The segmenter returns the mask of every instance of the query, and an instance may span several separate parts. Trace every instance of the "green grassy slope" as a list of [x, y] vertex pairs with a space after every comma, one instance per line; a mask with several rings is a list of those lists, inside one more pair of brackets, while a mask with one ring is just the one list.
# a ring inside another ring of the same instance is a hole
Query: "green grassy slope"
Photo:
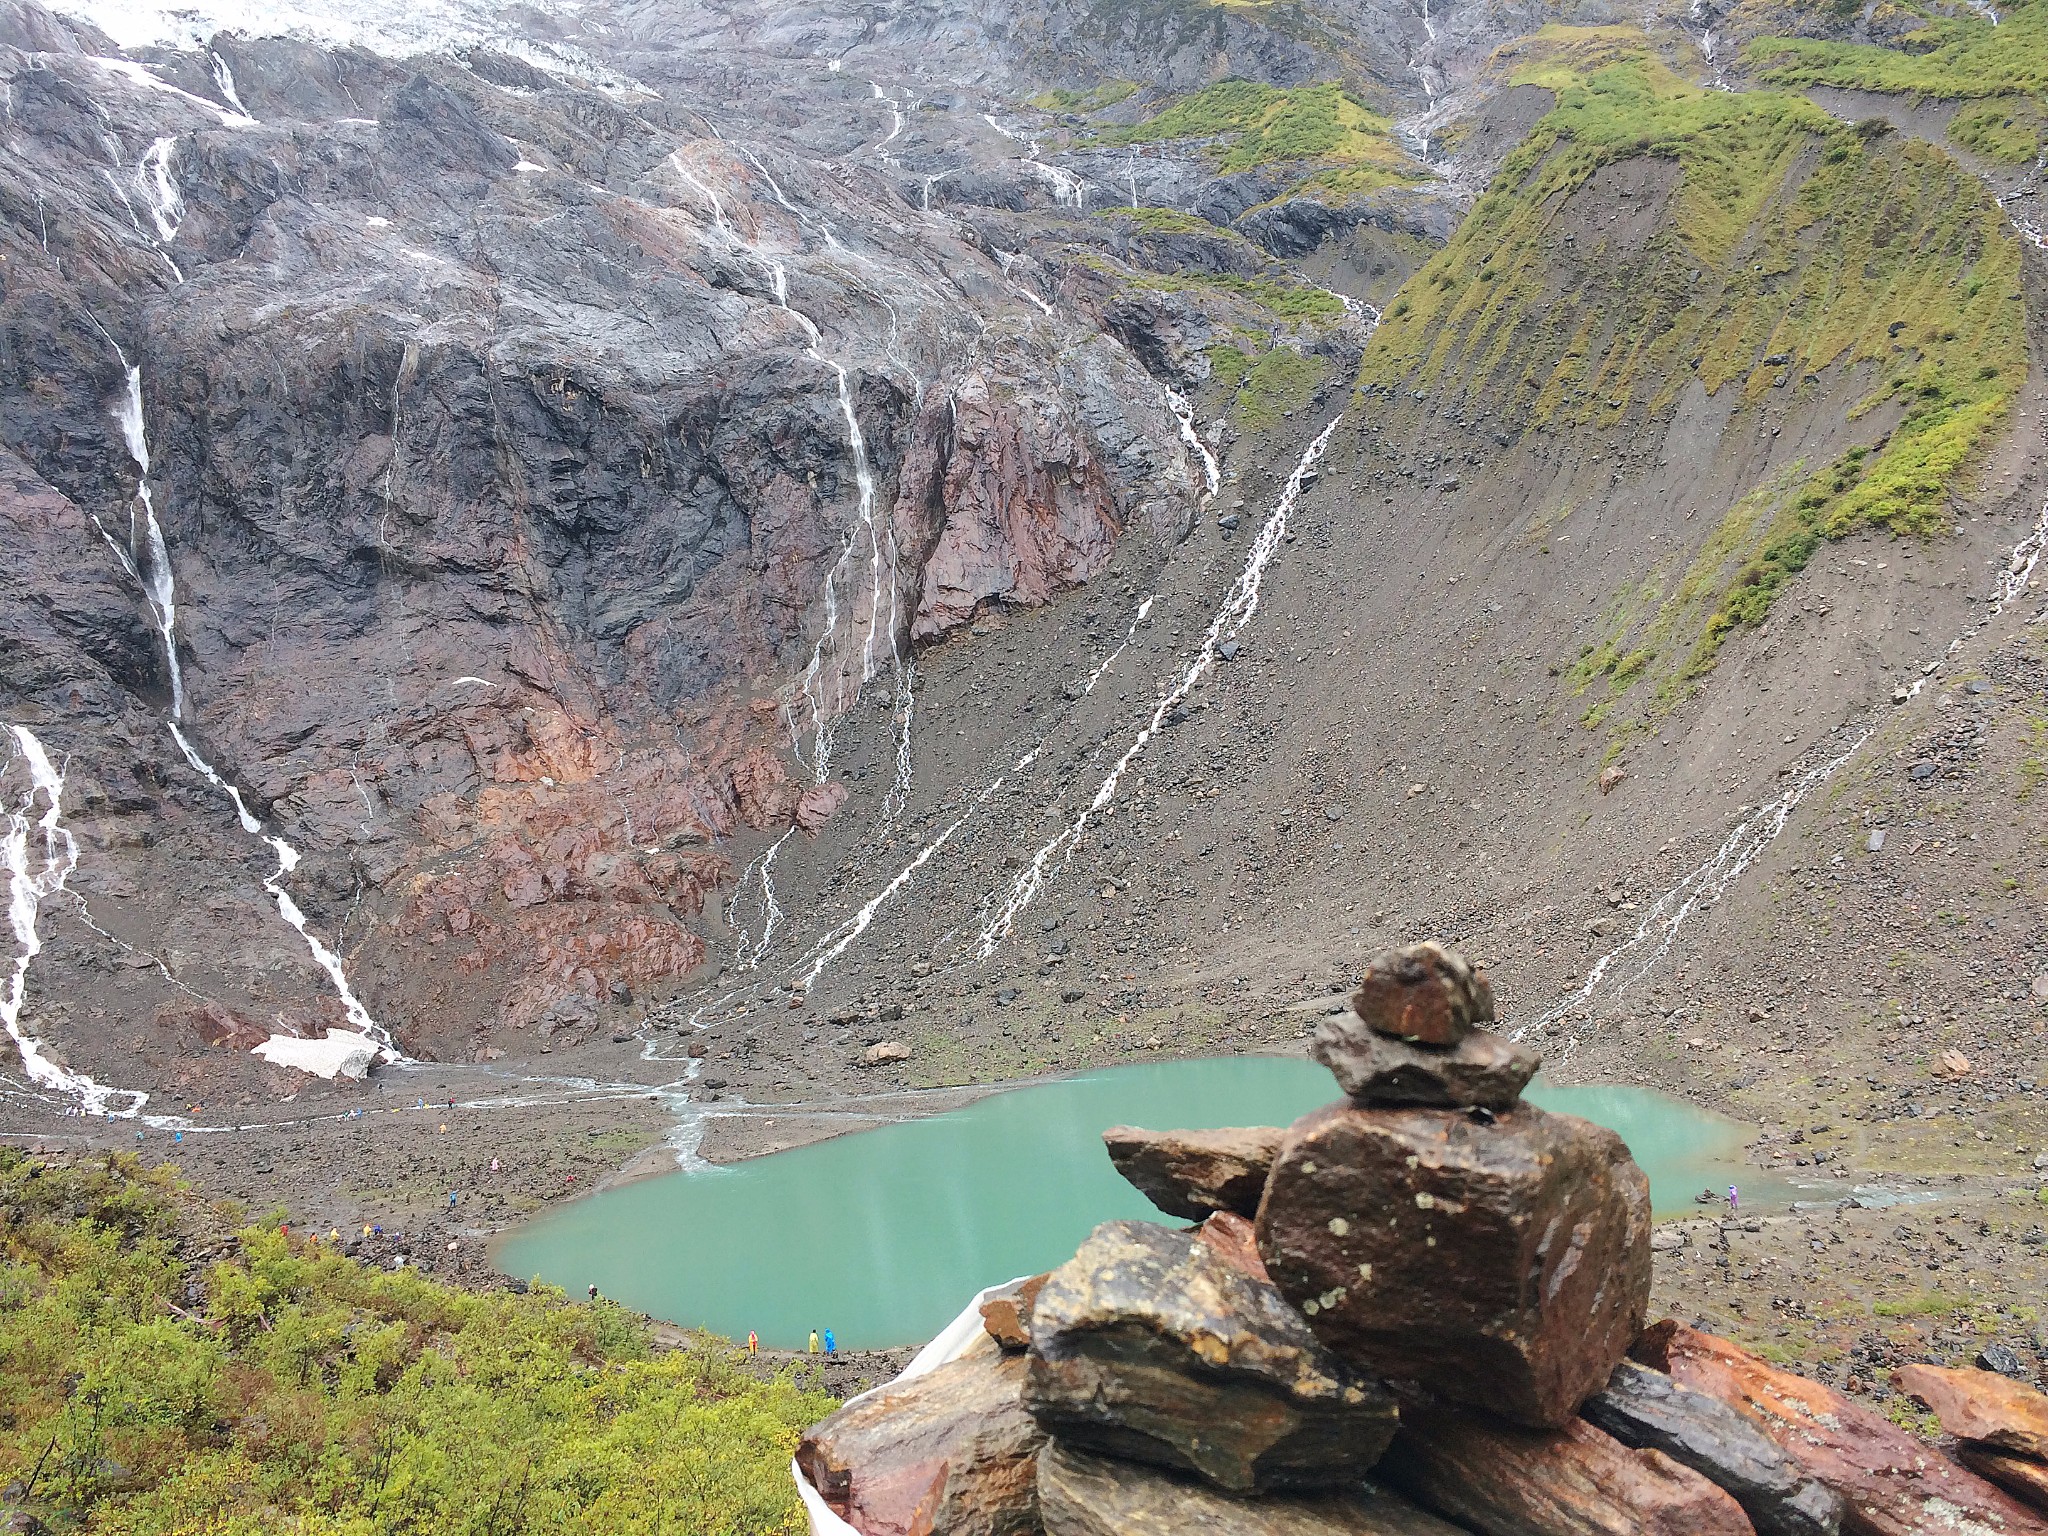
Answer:
[[[2018, 244], [1983, 185], [1935, 147], [1843, 124], [1792, 93], [1703, 90], [1666, 70], [1631, 28], [1549, 29], [1506, 53], [1515, 78], [1555, 89], [1557, 105], [1513, 154], [1446, 248], [1404, 287], [1361, 365], [1362, 385], [1431, 391], [1527, 425], [1603, 427], [1669, 409], [1690, 380], [1754, 406], [1774, 389], [1808, 390], [1825, 370], [1858, 383], [1852, 418], [1891, 405], [1900, 419], [1870, 447], [1808, 471], [1798, 483], [1757, 492], [1728, 513], [1738, 523], [1707, 542], [1713, 569], [1669, 573], [1632, 597], [1601, 667], [1617, 690], [1660, 672], [1666, 686], [1705, 671], [1730, 629], [1761, 623], [1775, 594], [1824, 540], [1873, 526], [1904, 536], [1933, 536], [1947, 527], [1960, 478], [2007, 420], [2027, 365]], [[1559, 256], [1570, 200], [1605, 168], [1644, 156], [1671, 168], [1676, 186], [1639, 245], [1580, 224], [1575, 256]], [[1664, 607], [1682, 594], [1687, 617]]]
[[1745, 57], [1767, 83], [1789, 87], [1824, 85], [1964, 103], [1950, 125], [1950, 137], [1961, 146], [1999, 162], [2016, 165], [2033, 162], [2044, 149], [2044, 96], [2048, 96], [2048, 0], [2022, 0], [2001, 7], [1998, 26], [1976, 15], [1949, 16], [1925, 15], [1924, 25], [1891, 47], [1769, 36], [1749, 45]]
[[12, 1503], [59, 1529], [139, 1536], [174, 1533], [521, 1536], [525, 1533], [797, 1533], [804, 1525], [786, 1467], [802, 1429], [835, 1405], [784, 1380], [766, 1385], [740, 1374], [723, 1342], [657, 1356], [637, 1318], [609, 1304], [571, 1305], [558, 1293], [474, 1295], [410, 1271], [378, 1272], [271, 1226], [242, 1230], [230, 1255], [189, 1274], [173, 1240], [192, 1210], [165, 1170], [147, 1172], [132, 1158], [58, 1167], [0, 1150], [0, 1483], [29, 1485]]

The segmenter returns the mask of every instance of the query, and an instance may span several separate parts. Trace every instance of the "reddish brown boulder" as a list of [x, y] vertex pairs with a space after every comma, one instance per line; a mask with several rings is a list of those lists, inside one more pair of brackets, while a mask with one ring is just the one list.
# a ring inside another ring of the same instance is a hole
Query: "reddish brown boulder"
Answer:
[[1116, 1170], [1166, 1214], [1199, 1222], [1215, 1211], [1228, 1210], [1248, 1217], [1255, 1213], [1271, 1163], [1285, 1133], [1278, 1128], [1154, 1131], [1119, 1125], [1103, 1132], [1105, 1146]]
[[1270, 1286], [1271, 1281], [1257, 1249], [1256, 1230], [1250, 1221], [1232, 1212], [1217, 1212], [1206, 1220], [1196, 1233], [1197, 1241], [1209, 1247], [1228, 1264], [1262, 1285]]
[[1732, 1496], [1657, 1450], [1631, 1450], [1585, 1421], [1575, 1419], [1559, 1430], [1532, 1430], [1471, 1413], [1403, 1400], [1401, 1429], [1375, 1474], [1426, 1506], [1486, 1536], [1752, 1536], [1752, 1524]]
[[1494, 1019], [1494, 1001], [1489, 980], [1459, 955], [1427, 941], [1380, 955], [1369, 963], [1351, 1003], [1356, 1014], [1375, 1034], [1436, 1047], [1452, 1047], [1467, 1036], [1476, 1024]]
[[1052, 1441], [1040, 1455], [1038, 1478], [1045, 1536], [1283, 1536], [1462, 1536], [1456, 1529], [1389, 1492], [1366, 1484], [1340, 1493], [1250, 1498], [1232, 1495], [1131, 1462], [1096, 1457]]
[[1041, 1274], [1006, 1285], [981, 1304], [979, 1311], [986, 1331], [1006, 1353], [1022, 1353], [1029, 1348], [1032, 1306], [1047, 1277]]
[[1880, 1414], [1818, 1383], [1773, 1367], [1729, 1342], [1667, 1320], [1646, 1331], [1636, 1346], [1636, 1358], [1667, 1373], [1682, 1386], [1717, 1397], [1748, 1414], [1812, 1475], [1836, 1490], [1847, 1504], [1843, 1528], [1855, 1536], [1925, 1536], [1932, 1532], [1967, 1532], [1979, 1536], [2048, 1536], [2048, 1525], [1991, 1483], [1954, 1464]]
[[1958, 1459], [1970, 1470], [2002, 1487], [2036, 1510], [2048, 1511], [2048, 1464], [2022, 1457], [1965, 1444], [1958, 1449]]
[[1100, 1225], [1068, 1263], [1051, 1273], [1035, 1305], [1023, 1401], [1045, 1429], [1073, 1447], [1195, 1474], [1232, 1493], [1251, 1493], [1355, 1483], [1369, 1469], [1393, 1433], [1396, 1414], [1390, 1394], [1325, 1350], [1277, 1291], [1227, 1263], [1210, 1245], [1151, 1223], [1120, 1221]]
[[1035, 1459], [1045, 1437], [1019, 1400], [1026, 1367], [1023, 1357], [988, 1350], [970, 1355], [905, 1382], [893, 1384], [848, 1404], [804, 1434], [797, 1453], [797, 1464], [830, 1508], [867, 1536], [1037, 1536]]
[[1569, 1421], [1582, 1401], [1605, 1384], [1645, 1317], [1650, 1281], [1648, 1182], [1617, 1135], [1587, 1122], [1522, 1105], [1483, 1122], [1464, 1112], [1420, 1108], [1369, 1110], [1338, 1103], [1312, 1113], [1292, 1127], [1271, 1174], [1257, 1223], [1259, 1249], [1274, 1282], [1336, 1354], [1384, 1378], [1417, 1382], [1440, 1397], [1474, 1404], [1521, 1423], [1554, 1428]]
[[1893, 1373], [1893, 1384], [1935, 1412], [1944, 1432], [1987, 1449], [2041, 1461], [2048, 1460], [2048, 1397], [2029, 1385], [1992, 1372], [1970, 1369], [1952, 1369], [1914, 1364]]

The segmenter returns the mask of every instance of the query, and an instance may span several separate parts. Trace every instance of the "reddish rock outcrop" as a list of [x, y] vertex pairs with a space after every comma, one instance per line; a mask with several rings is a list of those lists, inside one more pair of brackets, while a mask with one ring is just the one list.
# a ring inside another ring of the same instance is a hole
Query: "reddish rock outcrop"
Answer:
[[1119, 1125], [1102, 1132], [1107, 1152], [1117, 1171], [1166, 1214], [1200, 1222], [1216, 1211], [1229, 1211], [1248, 1217], [1255, 1214], [1272, 1164], [1285, 1133], [1277, 1128], [1236, 1128], [1190, 1131], [1153, 1131]]
[[1019, 1400], [1025, 1367], [1023, 1358], [985, 1350], [851, 1402], [806, 1433], [795, 1456], [800, 1469], [834, 1511], [868, 1536], [1036, 1536], [1038, 1528], [1034, 1462], [1044, 1437]]
[[1990, 1451], [2048, 1461], [2048, 1397], [2029, 1385], [1992, 1372], [1912, 1364], [1893, 1373], [1893, 1384], [1935, 1412], [1943, 1432]]
[[1426, 1506], [1486, 1536], [1753, 1536], [1750, 1521], [1732, 1497], [1695, 1472], [1655, 1450], [1632, 1450], [1580, 1419], [1558, 1430], [1530, 1430], [1474, 1414], [1403, 1400], [1401, 1430], [1376, 1473]]
[[1587, 1122], [1522, 1105], [1493, 1117], [1441, 1109], [1364, 1109], [1340, 1103], [1311, 1113], [1292, 1127], [1268, 1181], [1257, 1224], [1260, 1251], [1274, 1284], [1307, 1315], [1315, 1334], [1343, 1358], [1387, 1379], [1417, 1382], [1436, 1394], [1536, 1426], [1562, 1426], [1602, 1386], [1642, 1324], [1650, 1286], [1649, 1185], [1618, 1136]]
[[1750, 1415], [1779, 1445], [1843, 1497], [1847, 1507], [1843, 1528], [1854, 1536], [1923, 1536], [1932, 1531], [2048, 1536], [2048, 1525], [1997, 1487], [1952, 1462], [1886, 1418], [1819, 1383], [1773, 1367], [1731, 1343], [1668, 1320], [1647, 1330], [1636, 1346], [1636, 1358], [1670, 1375], [1680, 1385], [1715, 1396]]
[[935, 501], [942, 510], [944, 523], [923, 570], [921, 595], [912, 633], [918, 638], [932, 637], [969, 620], [981, 605], [994, 600], [1027, 605], [1041, 604], [1062, 588], [1078, 585], [1100, 571], [1113, 551], [1123, 523], [1103, 467], [1078, 425], [1051, 395], [1009, 391], [978, 370], [961, 380], [951, 394], [950, 452], [929, 470], [937, 484], [904, 486], [909, 501]]

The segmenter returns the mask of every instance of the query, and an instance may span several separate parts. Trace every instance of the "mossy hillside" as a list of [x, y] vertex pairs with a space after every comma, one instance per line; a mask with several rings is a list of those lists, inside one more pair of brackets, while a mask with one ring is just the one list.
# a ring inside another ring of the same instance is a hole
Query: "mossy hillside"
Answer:
[[467, 1536], [704, 1531], [762, 1536], [805, 1529], [786, 1467], [802, 1429], [834, 1405], [786, 1379], [764, 1384], [740, 1373], [728, 1343], [656, 1355], [641, 1320], [608, 1303], [571, 1305], [559, 1292], [468, 1294], [410, 1270], [378, 1272], [268, 1224], [241, 1231], [228, 1256], [195, 1271], [180, 1256], [175, 1238], [197, 1209], [165, 1170], [147, 1171], [131, 1156], [57, 1165], [0, 1150], [0, 1484], [21, 1484], [8, 1501], [58, 1530], [140, 1536], [170, 1533]]
[[1278, 162], [1320, 160], [1351, 168], [1355, 176], [1377, 173], [1383, 185], [1402, 180], [1413, 167], [1393, 139], [1391, 121], [1363, 105], [1333, 82], [1285, 89], [1249, 80], [1225, 80], [1180, 100], [1137, 124], [1106, 130], [1097, 141], [1108, 146], [1191, 140], [1215, 140], [1211, 153], [1218, 171], [1231, 174]]
[[[1849, 412], [1857, 419], [1890, 402], [1903, 418], [1868, 451], [1847, 455], [1800, 486], [1714, 604], [1692, 665], [1704, 665], [1733, 626], [1760, 623], [1777, 589], [1803, 566], [1820, 540], [1871, 526], [1922, 537], [1945, 528], [1958, 479], [2007, 417], [2026, 366], [2019, 247], [1984, 188], [1936, 148], [1848, 127], [1790, 93], [1706, 91], [1675, 76], [1623, 28], [1551, 29], [1508, 60], [1516, 78], [1556, 90], [1558, 103], [1517, 150], [1445, 249], [1405, 285], [1361, 363], [1361, 384], [1444, 394], [1523, 423], [1608, 428], [1668, 410], [1691, 379], [1755, 405], [1774, 389], [1810, 389], [1823, 372], [1876, 380]], [[1646, 236], [1632, 247], [1611, 243], [1597, 217], [1572, 218], [1572, 197], [1622, 161], [1663, 162], [1676, 174]]]
[[1278, 425], [1285, 413], [1306, 405], [1328, 377], [1329, 365], [1324, 359], [1283, 345], [1247, 350], [1232, 342], [1217, 342], [1204, 349], [1211, 364], [1211, 381], [1225, 396], [1219, 408], [1246, 430], [1265, 431]]
[[1949, 136], [1959, 146], [2003, 164], [2020, 165], [2034, 161], [2044, 148], [2043, 96], [2048, 93], [2048, 0], [2022, 0], [2001, 10], [1999, 25], [1974, 15], [1926, 16], [1921, 27], [1902, 36], [1897, 47], [1768, 36], [1749, 44], [1745, 56], [1766, 83], [1789, 87], [1824, 85], [1962, 103], [1950, 123]]
[[1112, 80], [1083, 91], [1054, 87], [1029, 98], [1027, 104], [1042, 111], [1086, 114], [1105, 110], [1126, 100], [1140, 88], [1136, 82], [1127, 80]]
[[1320, 288], [1269, 279], [1197, 272], [1160, 273], [1129, 268], [1098, 252], [1074, 250], [1072, 258], [1125, 287], [1154, 291], [1203, 295], [1225, 303], [1252, 306], [1264, 320], [1285, 324], [1315, 326], [1333, 323], [1345, 315], [1342, 299]]
[[2048, 0], [2019, 0], [2001, 7], [1998, 26], [1973, 14], [1927, 15], [1922, 27], [1905, 35], [1898, 47], [1773, 36], [1757, 39], [1744, 50], [1746, 58], [1767, 84], [1792, 87], [1827, 85], [1921, 98], [1960, 100], [2002, 96], [2039, 97], [2048, 92]]

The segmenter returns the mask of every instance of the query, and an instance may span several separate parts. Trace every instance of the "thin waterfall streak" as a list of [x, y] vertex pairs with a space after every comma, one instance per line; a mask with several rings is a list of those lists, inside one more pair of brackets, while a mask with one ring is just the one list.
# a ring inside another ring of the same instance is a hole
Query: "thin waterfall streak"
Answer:
[[299, 861], [299, 853], [281, 838], [267, 833], [261, 821], [251, 812], [238, 787], [226, 780], [193, 746], [183, 731], [184, 691], [175, 638], [175, 580], [149, 486], [151, 465], [138, 364], [130, 366], [117, 345], [114, 349], [126, 373], [126, 391], [114, 413], [139, 474], [137, 502], [142, 514], [143, 549], [135, 551], [131, 511], [131, 559], [123, 563], [141, 586], [162, 638], [172, 690], [172, 705], [166, 724], [188, 764], [231, 801], [242, 831], [265, 842], [279, 858], [279, 867], [263, 884], [276, 903], [280, 917], [300, 935], [320, 969], [328, 976], [351, 1026], [387, 1061], [403, 1059], [390, 1035], [379, 1025], [353, 992], [339, 956], [314, 934], [282, 882]]
[[[1644, 980], [1670, 953], [1687, 922], [1702, 907], [1717, 904], [1784, 829], [1794, 811], [1817, 788], [1829, 782], [1870, 740], [1882, 722], [1874, 719], [1860, 729], [1842, 750], [1801, 772], [1785, 792], [1737, 824], [1705, 859], [1659, 896], [1633, 931], [1591, 966], [1583, 983], [1529, 1023], [1515, 1029], [1515, 1039], [1552, 1027], [1593, 1002], [1617, 966], [1641, 950], [1647, 953], [1612, 988], [1615, 997]], [[2011, 549], [1983, 616], [1956, 635], [1916, 676], [1894, 692], [1900, 703], [1916, 698], [1953, 655], [2032, 588], [2043, 553], [2048, 551], [2048, 503], [2044, 505], [2032, 529]], [[1576, 1033], [1568, 1038], [1559, 1059], [1569, 1055], [1579, 1041]]]
[[[949, 843], [966, 821], [989, 803], [1011, 777], [1030, 768], [1044, 750], [1054, 731], [1050, 726], [1008, 771], [985, 785], [965, 810], [935, 839], [927, 844], [873, 897], [851, 918], [819, 939], [792, 971], [803, 970], [801, 985], [806, 989], [866, 931], [882, 908], [912, 882], [917, 871]], [[1131, 642], [1158, 597], [1153, 593], [1141, 601], [1121, 643], [1098, 663], [1083, 684], [1077, 697], [1086, 697]], [[709, 1007], [722, 1007], [738, 994], [732, 992]], [[908, 726], [900, 740], [907, 751]], [[705, 1010], [700, 1008], [692, 1017], [693, 1024]]]
[[[0, 862], [8, 878], [8, 915], [15, 951], [4, 992], [0, 992], [0, 1023], [16, 1047], [30, 1085], [76, 1098], [85, 1113], [129, 1116], [139, 1113], [149, 1097], [146, 1092], [108, 1087], [51, 1059], [40, 1040], [21, 1023], [32, 965], [44, 946], [37, 925], [43, 904], [65, 890], [79, 859], [78, 840], [62, 820], [63, 775], [51, 762], [39, 738], [28, 727], [9, 724], [10, 760], [18, 757], [27, 767], [30, 787], [18, 806], [8, 806], [0, 833]], [[38, 816], [34, 809], [39, 798], [45, 807]], [[120, 1109], [113, 1108], [116, 1098], [128, 1101]]]
[[1204, 481], [1204, 500], [1214, 499], [1220, 485], [1220, 467], [1215, 455], [1197, 431], [1190, 405], [1186, 398], [1170, 387], [1164, 387], [1164, 393], [1169, 409], [1175, 420], [1181, 437], [1190, 449], [1196, 453], [1202, 465]]
[[1286, 531], [1288, 521], [1309, 471], [1321, 456], [1343, 415], [1334, 416], [1305, 450], [1248, 553], [1246, 563], [1216, 611], [1202, 644], [1173, 687], [1159, 699], [1148, 722], [1141, 728], [1082, 813], [1040, 848], [1013, 884], [1002, 906], [982, 929], [977, 942], [977, 955], [988, 959], [1048, 881], [1054, 869], [1065, 865], [1092, 817], [1110, 805], [1126, 771], [1164, 724], [1171, 710], [1185, 700], [1214, 667], [1223, 638], [1240, 633], [1256, 615], [1263, 576]]

